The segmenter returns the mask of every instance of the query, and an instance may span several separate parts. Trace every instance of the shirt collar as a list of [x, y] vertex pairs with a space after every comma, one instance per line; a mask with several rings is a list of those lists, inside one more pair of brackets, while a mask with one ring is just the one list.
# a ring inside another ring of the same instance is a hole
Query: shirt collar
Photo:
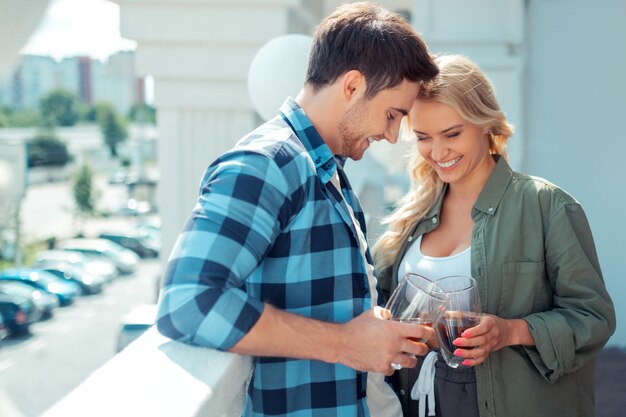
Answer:
[[303, 110], [292, 98], [288, 98], [282, 105], [280, 109], [281, 116], [291, 127], [309, 154], [315, 166], [318, 176], [324, 185], [328, 182], [337, 169], [337, 163], [332, 152]]
[[499, 204], [508, 186], [513, 175], [513, 172], [505, 159], [500, 155], [494, 153], [493, 157], [496, 162], [496, 165], [493, 170], [481, 192], [474, 206], [475, 209], [491, 215], [495, 214]]
[[441, 186], [443, 187], [442, 191], [435, 202], [431, 208], [424, 217], [424, 219], [431, 219], [440, 215], [444, 197], [447, 191], [448, 185], [449, 184], [445, 183]]

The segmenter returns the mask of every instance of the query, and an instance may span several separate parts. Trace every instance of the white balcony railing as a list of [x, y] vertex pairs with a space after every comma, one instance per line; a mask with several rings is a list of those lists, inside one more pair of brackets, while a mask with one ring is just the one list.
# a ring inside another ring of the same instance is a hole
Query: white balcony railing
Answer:
[[165, 338], [153, 327], [125, 349], [96, 371], [58, 403], [40, 417], [134, 417], [143, 416], [160, 417], [237, 417], [241, 415], [245, 400], [245, 394], [252, 370], [252, 362], [250, 357], [188, 345]]

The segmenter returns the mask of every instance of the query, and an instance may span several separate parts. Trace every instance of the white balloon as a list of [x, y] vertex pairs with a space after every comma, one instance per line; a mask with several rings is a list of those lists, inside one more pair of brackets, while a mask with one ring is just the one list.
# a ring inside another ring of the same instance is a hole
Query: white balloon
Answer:
[[295, 97], [303, 85], [305, 79], [312, 39], [309, 35], [291, 34], [272, 39], [260, 48], [253, 59], [248, 74], [248, 90], [250, 98], [255, 109], [263, 119], [268, 120], [274, 117], [278, 112], [280, 106], [288, 96]]

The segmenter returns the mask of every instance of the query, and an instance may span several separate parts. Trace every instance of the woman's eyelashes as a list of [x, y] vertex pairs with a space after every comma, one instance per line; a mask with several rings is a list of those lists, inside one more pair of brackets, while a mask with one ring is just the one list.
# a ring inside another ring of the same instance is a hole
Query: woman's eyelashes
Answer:
[[[455, 139], [453, 138], [459, 137], [462, 132], [458, 131], [456, 132], [452, 132], [445, 135], [445, 138], [450, 139]], [[423, 141], [429, 139], [431, 138], [429, 136], [425, 136], [418, 134], [416, 134], [417, 141]]]

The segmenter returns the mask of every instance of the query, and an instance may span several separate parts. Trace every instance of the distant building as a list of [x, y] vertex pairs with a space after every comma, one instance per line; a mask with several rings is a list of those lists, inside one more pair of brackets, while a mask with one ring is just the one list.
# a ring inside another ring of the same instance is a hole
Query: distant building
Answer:
[[96, 60], [92, 61], [92, 67], [93, 97], [94, 102], [110, 102], [117, 111], [126, 115], [133, 104], [140, 102], [144, 97], [136, 97], [136, 79], [134, 61], [134, 52], [121, 52], [110, 56], [107, 61], [101, 62]]
[[86, 57], [72, 57], [58, 61], [46, 56], [24, 55], [11, 75], [6, 78], [0, 85], [0, 105], [18, 109], [26, 109], [37, 108], [42, 97], [56, 89], [64, 89], [72, 92], [83, 102], [90, 105], [102, 102], [110, 102], [119, 113], [126, 114], [135, 103], [140, 103], [144, 101], [143, 78], [138, 78], [135, 73], [134, 60], [134, 52], [120, 52], [111, 56], [103, 62]]
[[79, 98], [85, 103], [90, 105], [94, 104], [93, 97], [92, 67], [92, 60], [88, 57], [78, 57], [79, 75]]

